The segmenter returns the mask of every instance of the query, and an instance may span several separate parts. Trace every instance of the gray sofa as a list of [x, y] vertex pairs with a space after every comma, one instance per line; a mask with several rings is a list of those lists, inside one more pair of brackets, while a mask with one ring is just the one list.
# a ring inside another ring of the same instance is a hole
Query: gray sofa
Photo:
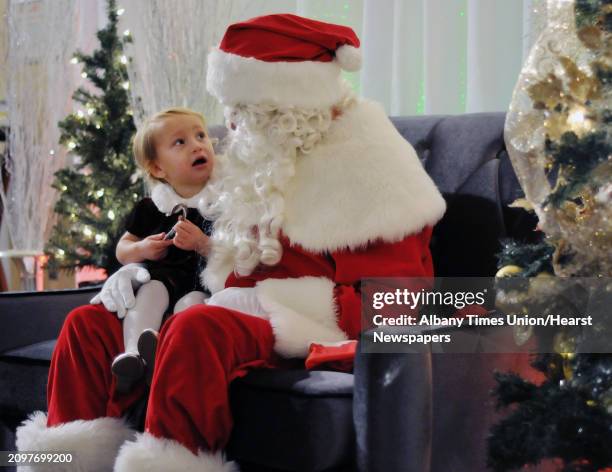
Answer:
[[[493, 384], [492, 372], [515, 366], [518, 359], [513, 355], [383, 354], [369, 355], [358, 353], [354, 374], [296, 369], [280, 372], [256, 371], [232, 384], [231, 395], [235, 426], [228, 451], [247, 470], [321, 471], [325, 470], [396, 471], [485, 471], [487, 431], [496, 417], [489, 391]], [[399, 117], [392, 121], [402, 135], [415, 147], [426, 169], [442, 191], [448, 203], [448, 212], [435, 229], [431, 245], [437, 276], [489, 276], [495, 273], [495, 256], [501, 238], [510, 237], [528, 240], [533, 237], [534, 222], [521, 212], [506, 206], [522, 195], [503, 144], [503, 113], [454, 116]], [[43, 293], [0, 294], [0, 448], [6, 450], [14, 449], [14, 428], [31, 411], [45, 408], [46, 377], [54, 341], [69, 310], [88, 301], [95, 289]], [[142, 417], [143, 406], [133, 413], [137, 423]]]

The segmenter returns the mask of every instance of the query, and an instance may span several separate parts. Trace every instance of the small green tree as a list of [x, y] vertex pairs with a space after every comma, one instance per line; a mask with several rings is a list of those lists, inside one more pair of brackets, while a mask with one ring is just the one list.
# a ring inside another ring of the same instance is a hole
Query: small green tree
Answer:
[[131, 155], [131, 138], [135, 130], [128, 94], [129, 84], [126, 65], [128, 60], [123, 52], [124, 45], [132, 40], [127, 32], [120, 37], [117, 32], [118, 16], [115, 0], [107, 0], [108, 25], [97, 33], [101, 47], [88, 56], [77, 50], [72, 61], [82, 64], [82, 76], [90, 81], [101, 93], [95, 94], [81, 87], [74, 93], [73, 98], [82, 108], [59, 123], [61, 134], [60, 143], [66, 146], [76, 158], [73, 166], [56, 171], [53, 187], [59, 191], [59, 198], [55, 206], [57, 221], [46, 247], [50, 270], [65, 269], [71, 270], [77, 267], [96, 266], [103, 268], [110, 274], [119, 267], [114, 253], [116, 244], [123, 231], [122, 222], [134, 203], [143, 197], [144, 186]]

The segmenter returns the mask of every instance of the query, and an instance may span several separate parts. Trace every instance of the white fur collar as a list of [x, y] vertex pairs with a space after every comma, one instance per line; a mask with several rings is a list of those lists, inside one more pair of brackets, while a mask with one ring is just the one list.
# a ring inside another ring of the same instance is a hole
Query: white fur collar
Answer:
[[334, 121], [327, 137], [311, 153], [298, 158], [295, 175], [285, 195], [285, 212], [282, 230], [292, 243], [316, 252], [358, 248], [377, 240], [395, 242], [440, 220], [445, 211], [445, 201], [423, 168], [413, 148], [397, 131], [380, 105], [374, 102], [360, 100], [356, 105]]
[[198, 208], [199, 200], [203, 197], [206, 187], [205, 187], [192, 197], [188, 198], [184, 198], [177, 194], [173, 188], [169, 185], [164, 183], [158, 183], [153, 188], [151, 194], [151, 198], [159, 211], [167, 215], [168, 215], [177, 204], [183, 204], [190, 208]]

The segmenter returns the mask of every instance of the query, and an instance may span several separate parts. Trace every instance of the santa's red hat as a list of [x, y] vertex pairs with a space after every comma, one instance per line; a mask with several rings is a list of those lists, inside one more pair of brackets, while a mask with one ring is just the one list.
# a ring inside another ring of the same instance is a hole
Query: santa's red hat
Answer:
[[277, 14], [259, 17], [229, 26], [218, 48], [212, 50], [208, 57], [207, 90], [224, 104], [229, 105], [270, 102], [280, 106], [291, 106], [319, 108], [333, 105], [341, 99], [344, 92], [340, 69], [355, 71], [360, 68], [361, 62], [358, 37], [350, 27], [326, 23], [290, 14]]

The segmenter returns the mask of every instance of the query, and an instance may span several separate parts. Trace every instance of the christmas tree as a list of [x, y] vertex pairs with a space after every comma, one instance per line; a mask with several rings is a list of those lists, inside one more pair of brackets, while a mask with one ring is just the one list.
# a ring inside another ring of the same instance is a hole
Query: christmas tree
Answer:
[[124, 44], [132, 40], [127, 30], [121, 37], [117, 34], [118, 14], [115, 0], [107, 0], [108, 25], [96, 34], [101, 46], [90, 55], [77, 51], [72, 60], [73, 64], [82, 63], [82, 77], [87, 78], [100, 93], [93, 93], [83, 87], [76, 90], [72, 98], [78, 105], [78, 110], [59, 123], [61, 131], [60, 144], [67, 146], [73, 157], [73, 166], [56, 171], [53, 187], [60, 193], [55, 208], [57, 222], [46, 248], [46, 253], [50, 256], [48, 266], [50, 271], [88, 266], [97, 266], [105, 269], [109, 275], [120, 266], [115, 257], [115, 246], [123, 231], [122, 222], [133, 203], [143, 197], [144, 188], [131, 155], [131, 138], [135, 130], [128, 96], [129, 84], [126, 65], [128, 60], [123, 53]]
[[544, 376], [542, 383], [534, 383], [511, 373], [496, 374], [498, 385], [495, 392], [499, 409], [513, 406], [510, 413], [492, 428], [488, 446], [489, 466], [496, 471], [516, 470], [527, 464], [535, 465], [546, 459], [556, 460], [564, 472], [595, 472], [612, 468], [612, 355], [610, 349], [611, 304], [612, 190], [612, 111], [612, 0], [576, 0], [564, 2], [549, 2], [550, 24], [532, 51], [516, 88], [506, 126], [506, 140], [514, 167], [527, 197], [517, 204], [536, 213], [542, 235], [541, 243], [526, 245], [506, 240], [499, 261], [498, 286], [514, 287], [513, 295], [501, 300], [519, 310], [529, 306], [540, 314], [555, 313], [571, 304], [576, 313], [594, 313], [594, 326], [586, 330], [560, 327], [552, 337], [537, 329], [515, 334], [525, 339], [535, 334], [540, 348], [532, 366]]

